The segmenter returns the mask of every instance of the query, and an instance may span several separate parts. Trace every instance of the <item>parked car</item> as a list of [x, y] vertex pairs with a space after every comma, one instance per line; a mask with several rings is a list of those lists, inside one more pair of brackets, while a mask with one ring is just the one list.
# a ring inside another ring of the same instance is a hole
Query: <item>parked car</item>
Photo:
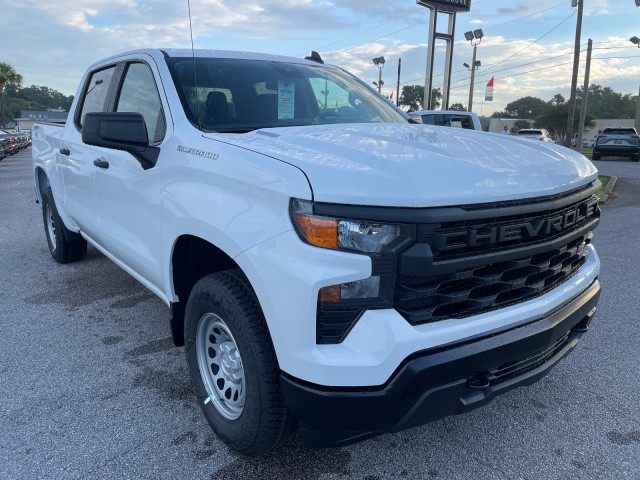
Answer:
[[437, 110], [423, 110], [419, 111], [414, 111], [409, 113], [412, 119], [423, 124], [443, 126], [454, 127], [482, 131], [481, 123], [477, 114], [472, 112]]
[[584, 139], [582, 143], [582, 146], [588, 148], [593, 148], [595, 144], [595, 138], [592, 138], [588, 139]]
[[27, 148], [29, 144], [29, 140], [26, 134], [22, 132], [18, 132], [6, 129], [0, 129], [0, 134], [5, 134], [15, 136], [17, 144], [19, 150]]
[[594, 160], [600, 160], [602, 156], [627, 156], [633, 161], [638, 162], [640, 159], [640, 138], [637, 131], [632, 127], [611, 127], [604, 129], [596, 138], [592, 158]]
[[0, 137], [5, 143], [5, 153], [8, 155], [12, 155], [19, 151], [19, 146], [17, 138], [13, 135], [6, 133], [2, 130], [0, 130]]
[[543, 129], [521, 129], [515, 134], [519, 137], [547, 142], [555, 143], [554, 139], [551, 136], [547, 130]]
[[0, 161], [5, 158], [7, 154], [6, 155], [5, 150], [3, 142], [0, 142]]

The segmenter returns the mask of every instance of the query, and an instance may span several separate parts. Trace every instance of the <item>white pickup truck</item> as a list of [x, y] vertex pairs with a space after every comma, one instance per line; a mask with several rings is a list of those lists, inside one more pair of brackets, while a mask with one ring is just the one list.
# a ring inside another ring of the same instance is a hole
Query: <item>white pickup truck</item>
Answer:
[[162, 299], [170, 308], [170, 328], [177, 346], [184, 345], [196, 398], [213, 429], [230, 447], [245, 454], [259, 454], [276, 446], [297, 429], [309, 447], [336, 446], [418, 425], [482, 405], [499, 393], [538, 380], [576, 345], [594, 315], [599, 294], [599, 260], [590, 240], [599, 220], [597, 171], [585, 157], [562, 147], [474, 131], [416, 124], [356, 77], [313, 56], [305, 60], [247, 53], [166, 49], [127, 52], [91, 65], [80, 84], [66, 126], [39, 124], [33, 129], [33, 162], [37, 197], [42, 206], [45, 235], [54, 260], [64, 263], [83, 259], [88, 242]]

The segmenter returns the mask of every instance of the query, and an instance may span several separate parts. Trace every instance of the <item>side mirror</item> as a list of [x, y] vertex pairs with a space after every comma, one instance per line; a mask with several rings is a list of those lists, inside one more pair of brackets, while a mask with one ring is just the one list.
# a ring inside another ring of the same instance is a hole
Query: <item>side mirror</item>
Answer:
[[83, 119], [82, 140], [85, 144], [128, 152], [136, 158], [144, 169], [151, 168], [156, 164], [160, 148], [148, 145], [148, 136], [144, 118], [140, 113], [124, 112], [105, 113], [101, 112], [92, 112], [86, 114]]

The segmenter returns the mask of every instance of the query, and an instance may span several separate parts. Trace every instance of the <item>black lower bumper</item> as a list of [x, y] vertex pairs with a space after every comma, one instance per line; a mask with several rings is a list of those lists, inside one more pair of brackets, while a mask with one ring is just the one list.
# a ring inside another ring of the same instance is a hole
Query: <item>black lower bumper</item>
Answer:
[[602, 146], [598, 147], [594, 147], [593, 153], [599, 154], [605, 156], [631, 156], [636, 155], [640, 153], [640, 148], [636, 146]]
[[301, 436], [306, 446], [319, 448], [345, 445], [386, 432], [393, 432], [417, 426], [454, 414], [460, 414], [487, 403], [492, 397], [516, 387], [536, 382], [573, 349], [593, 318], [600, 293], [600, 283], [596, 280], [578, 296], [549, 314], [522, 326], [484, 338], [438, 349], [419, 352], [406, 359], [386, 384], [379, 387], [326, 387], [312, 384], [284, 375], [281, 379], [286, 402], [291, 411], [299, 420]]

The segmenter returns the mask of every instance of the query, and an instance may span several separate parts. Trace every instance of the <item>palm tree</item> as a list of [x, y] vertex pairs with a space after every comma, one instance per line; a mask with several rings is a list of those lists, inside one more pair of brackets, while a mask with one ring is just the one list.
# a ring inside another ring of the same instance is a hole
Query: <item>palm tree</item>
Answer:
[[19, 88], [20, 88], [22, 81], [22, 76], [10, 65], [0, 61], [0, 126], [4, 126], [5, 122], [4, 93], [4, 89], [7, 84], [12, 84]]

